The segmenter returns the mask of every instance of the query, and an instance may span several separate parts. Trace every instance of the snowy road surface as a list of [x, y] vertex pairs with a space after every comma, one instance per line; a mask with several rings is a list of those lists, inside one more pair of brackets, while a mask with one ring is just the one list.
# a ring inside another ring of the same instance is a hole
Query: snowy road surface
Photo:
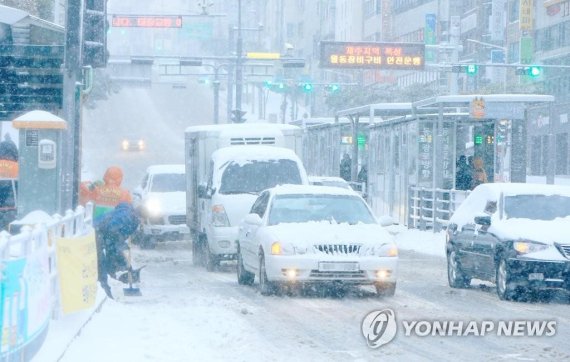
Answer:
[[[499, 301], [492, 286], [474, 286], [468, 290], [452, 290], [447, 286], [445, 258], [410, 252], [401, 252], [398, 288], [393, 298], [377, 299], [369, 289], [356, 290], [343, 297], [316, 294], [264, 297], [253, 287], [238, 286], [233, 264], [226, 264], [213, 274], [192, 265], [190, 241], [159, 244], [155, 250], [134, 249], [136, 265], [147, 264], [143, 272], [142, 297], [123, 297], [120, 285], [115, 291], [118, 301], [107, 300], [100, 313], [96, 314], [66, 352], [63, 361], [193, 361], [220, 360], [249, 361], [290, 361], [455, 360], [570, 360], [570, 309], [565, 295], [560, 295], [550, 302], [519, 303]], [[405, 337], [401, 327], [392, 342], [377, 349], [368, 348], [361, 332], [361, 322], [367, 313], [388, 307], [395, 311], [398, 320], [453, 320], [457, 321], [508, 320], [557, 320], [557, 334], [553, 337], [498, 337], [494, 335], [461, 337]]]

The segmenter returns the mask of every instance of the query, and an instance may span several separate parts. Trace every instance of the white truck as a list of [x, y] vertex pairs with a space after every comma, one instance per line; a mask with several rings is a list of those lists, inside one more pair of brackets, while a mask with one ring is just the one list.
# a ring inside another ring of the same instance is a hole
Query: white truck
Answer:
[[302, 129], [296, 126], [281, 124], [251, 123], [198, 126], [187, 127], [185, 134], [186, 199], [186, 218], [193, 242], [193, 264], [198, 265], [205, 265], [207, 270], [211, 271], [223, 260], [230, 260], [236, 257], [236, 242], [240, 220], [247, 214], [260, 191], [281, 184], [308, 184], [307, 174], [300, 158], [302, 147]]

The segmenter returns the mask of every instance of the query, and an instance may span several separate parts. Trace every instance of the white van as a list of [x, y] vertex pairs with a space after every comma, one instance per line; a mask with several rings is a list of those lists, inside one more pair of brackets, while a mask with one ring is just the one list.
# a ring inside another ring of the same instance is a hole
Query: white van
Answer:
[[235, 258], [237, 252], [235, 243], [240, 221], [249, 211], [258, 193], [265, 189], [281, 184], [309, 184], [306, 172], [298, 153], [302, 145], [302, 129], [295, 126], [279, 124], [247, 123], [188, 127], [186, 131], [186, 152], [187, 222], [193, 242], [193, 262], [197, 265], [205, 264], [208, 270], [212, 270], [221, 261]]

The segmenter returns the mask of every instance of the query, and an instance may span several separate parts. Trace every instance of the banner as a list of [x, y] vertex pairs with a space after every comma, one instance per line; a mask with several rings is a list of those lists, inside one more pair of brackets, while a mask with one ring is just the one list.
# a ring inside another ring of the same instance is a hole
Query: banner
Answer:
[[47, 245], [42, 245], [31, 252], [24, 258], [2, 260], [2, 279], [0, 296], [2, 296], [0, 321], [1, 329], [0, 350], [2, 358], [19, 353], [31, 356], [35, 353], [45, 337], [51, 315], [52, 301], [50, 290], [49, 267], [49, 257]]
[[58, 238], [56, 246], [57, 258], [57, 265], [60, 287], [61, 305], [64, 314], [71, 313], [89, 308], [94, 306], [96, 299], [98, 274], [97, 273], [97, 254], [95, 234], [94, 229], [88, 234], [83, 236], [68, 238]]

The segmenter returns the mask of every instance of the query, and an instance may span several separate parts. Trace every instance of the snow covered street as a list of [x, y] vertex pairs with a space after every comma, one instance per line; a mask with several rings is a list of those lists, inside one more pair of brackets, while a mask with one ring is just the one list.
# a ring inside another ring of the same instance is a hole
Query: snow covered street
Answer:
[[[457, 360], [458, 356], [471, 360], [561, 360], [570, 357], [568, 303], [565, 295], [556, 296], [551, 302], [517, 303], [499, 301], [492, 285], [477, 286], [475, 282], [470, 290], [453, 290], [447, 285], [446, 266], [444, 257], [403, 250], [400, 259], [398, 288], [393, 298], [378, 299], [370, 289], [350, 290], [346, 296], [312, 293], [265, 297], [259, 294], [257, 287], [238, 286], [233, 263], [224, 264], [218, 271], [211, 273], [192, 265], [190, 241], [160, 243], [155, 250], [135, 250], [136, 265], [146, 264], [141, 285], [142, 297], [123, 297], [120, 285], [115, 289], [116, 301], [107, 300], [67, 350], [62, 361], [184, 361], [195, 360], [280, 361], [309, 361], [428, 360]], [[400, 329], [394, 341], [378, 349], [368, 348], [361, 332], [361, 322], [367, 313], [387, 307], [394, 309], [398, 319], [407, 320], [557, 320], [557, 334], [553, 337], [497, 337], [492, 335], [461, 337], [406, 337]], [[399, 237], [409, 245], [419, 245], [411, 240], [422, 237], [433, 250], [439, 249], [441, 234], [403, 230]], [[35, 360], [42, 361], [40, 354]]]

